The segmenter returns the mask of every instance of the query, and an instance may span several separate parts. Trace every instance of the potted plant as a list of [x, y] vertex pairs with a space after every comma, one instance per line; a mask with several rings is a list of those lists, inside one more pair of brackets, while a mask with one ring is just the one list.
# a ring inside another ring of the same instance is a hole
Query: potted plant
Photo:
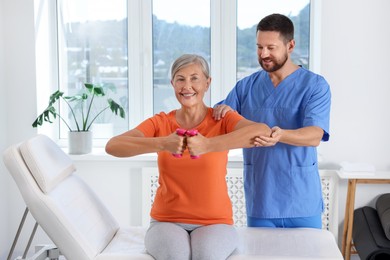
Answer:
[[[94, 102], [98, 98], [106, 96], [104, 89], [111, 84], [101, 85], [93, 84], [89, 83], [85, 83], [82, 92], [71, 96], [65, 96], [64, 93], [58, 90], [51, 95], [49, 99], [49, 104], [45, 110], [36, 118], [32, 125], [34, 127], [40, 126], [45, 122], [53, 123], [57, 117], [63, 121], [69, 130], [69, 134], [68, 138], [69, 142], [69, 154], [82, 154], [91, 152], [92, 146], [92, 134], [90, 130], [92, 125], [98, 117], [102, 115], [106, 110], [110, 109], [113, 114], [118, 115], [122, 118], [125, 118], [125, 112], [124, 108], [112, 99], [106, 97], [107, 104], [95, 111], [94, 110]], [[55, 106], [57, 102], [60, 102], [61, 100], [65, 102], [69, 108], [70, 122], [65, 119], [58, 111]]]

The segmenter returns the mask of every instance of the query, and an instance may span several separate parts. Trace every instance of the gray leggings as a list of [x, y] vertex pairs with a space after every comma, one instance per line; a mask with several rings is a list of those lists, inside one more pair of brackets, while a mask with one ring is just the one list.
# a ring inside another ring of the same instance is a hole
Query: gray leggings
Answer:
[[225, 224], [217, 224], [201, 226], [202, 225], [191, 225], [176, 223], [152, 221], [145, 237], [145, 245], [148, 253], [158, 260], [185, 260], [189, 259], [196, 260], [225, 260], [234, 251], [238, 244], [238, 234], [234, 226]]

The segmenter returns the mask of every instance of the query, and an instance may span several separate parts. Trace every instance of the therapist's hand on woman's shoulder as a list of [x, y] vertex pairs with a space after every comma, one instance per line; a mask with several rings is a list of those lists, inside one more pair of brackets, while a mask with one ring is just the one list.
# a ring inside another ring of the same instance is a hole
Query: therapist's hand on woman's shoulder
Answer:
[[224, 117], [228, 111], [234, 111], [231, 107], [227, 105], [221, 104], [222, 105], [217, 105], [213, 110], [213, 118], [218, 121]]

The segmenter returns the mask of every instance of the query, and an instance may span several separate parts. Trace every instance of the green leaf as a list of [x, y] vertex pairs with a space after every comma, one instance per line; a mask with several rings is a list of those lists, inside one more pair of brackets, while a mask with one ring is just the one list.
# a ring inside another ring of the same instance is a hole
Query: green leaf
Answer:
[[52, 117], [54, 121], [56, 119], [57, 115], [56, 109], [52, 106], [49, 106], [41, 113], [33, 123], [32, 126], [35, 127], [40, 126], [44, 123], [42, 122], [47, 122], [51, 123], [53, 122], [51, 118]]
[[119, 111], [119, 115], [121, 118], [125, 118], [125, 112], [122, 106], [121, 106], [113, 100], [111, 99], [112, 98], [108, 99], [109, 106], [112, 112], [116, 114], [114, 115], [118, 115], [118, 109]]
[[64, 93], [58, 90], [54, 92], [49, 98], [49, 107], [51, 106], [58, 100], [62, 97]]
[[91, 93], [93, 95], [101, 97], [101, 96], [105, 96], [105, 91], [104, 93], [103, 87], [100, 87], [102, 86], [86, 83], [84, 84], [90, 94]]
[[71, 102], [76, 101], [83, 101], [88, 99], [88, 94], [84, 93], [82, 95], [66, 96], [62, 97], [65, 99]]

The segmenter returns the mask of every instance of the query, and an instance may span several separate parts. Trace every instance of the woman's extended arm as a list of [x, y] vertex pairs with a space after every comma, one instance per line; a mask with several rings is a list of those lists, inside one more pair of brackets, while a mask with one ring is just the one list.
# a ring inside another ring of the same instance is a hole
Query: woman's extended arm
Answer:
[[271, 129], [265, 124], [261, 123], [257, 123], [246, 119], [241, 119], [237, 124], [234, 130], [230, 133], [209, 138], [207, 138], [201, 135], [196, 136], [187, 138], [187, 147], [192, 155], [198, 155], [210, 152], [215, 152], [239, 148], [248, 148], [255, 147], [254, 140], [256, 137], [263, 136], [271, 136]]
[[184, 137], [179, 136], [175, 133], [172, 133], [171, 135], [163, 137], [145, 137], [143, 133], [137, 129], [133, 129], [122, 134], [112, 137], [107, 143], [105, 149], [108, 154], [118, 157], [129, 157], [142, 154], [163, 151], [163, 150], [168, 151], [172, 153], [182, 153], [185, 147]]

